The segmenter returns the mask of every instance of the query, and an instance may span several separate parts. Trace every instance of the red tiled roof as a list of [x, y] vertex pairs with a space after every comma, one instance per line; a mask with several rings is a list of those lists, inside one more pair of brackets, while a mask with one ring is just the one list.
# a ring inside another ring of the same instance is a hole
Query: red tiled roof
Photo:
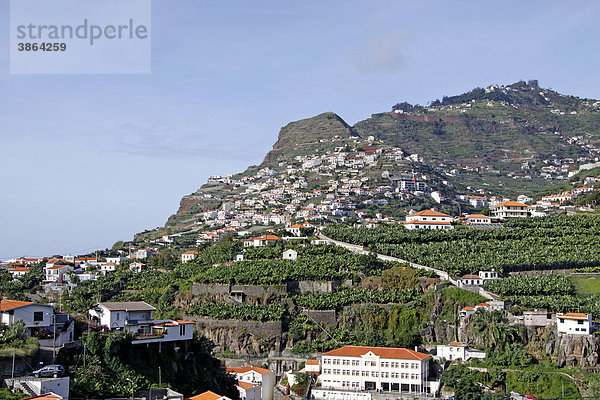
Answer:
[[319, 365], [319, 360], [307, 360], [306, 363], [306, 365]]
[[557, 315], [557, 318], [564, 319], [582, 320], [586, 320], [588, 319], [587, 314], [583, 313], [566, 313], [561, 316]]
[[24, 306], [32, 304], [34, 304], [33, 302], [25, 301], [10, 300], [4, 299], [6, 300], [1, 300], [0, 305], [0, 310], [2, 311], [6, 311]]
[[186, 400], [217, 400], [222, 398], [223, 396], [217, 394], [211, 391], [207, 391], [203, 393], [189, 398]]
[[505, 202], [491, 206], [493, 208], [499, 207], [502, 206], [521, 207], [529, 207], [525, 204], [513, 201], [508, 201], [506, 202]]
[[419, 224], [438, 225], [450, 225], [452, 224], [448, 221], [430, 221], [412, 220], [414, 221], [406, 222], [404, 223], [407, 224]]
[[451, 342], [449, 345], [449, 346], [460, 347], [466, 346], [467, 345], [460, 343], [462, 342]]
[[189, 250], [191, 251], [187, 251], [181, 254], [191, 254], [198, 255], [199, 253], [200, 252], [193, 250]]
[[446, 217], [450, 217], [449, 215], [435, 211], [431, 210], [422, 210], [424, 211], [417, 212], [410, 215], [409, 214], [410, 217], [415, 216], [435, 216]]
[[254, 371], [262, 375], [264, 374], [271, 373], [272, 371], [268, 369], [257, 367], [251, 366], [248, 366], [239, 368], [231, 367], [226, 368], [227, 373], [228, 372], [237, 373], [245, 373], [250, 371]]
[[10, 269], [9, 272], [28, 272], [29, 270], [29, 268], [25, 267], [18, 267], [16, 268]]
[[463, 276], [462, 275], [461, 279], [481, 279], [478, 275], [468, 274]]
[[346, 346], [322, 354], [325, 356], [359, 357], [370, 352], [380, 357], [390, 359], [399, 359], [422, 360], [429, 358], [430, 355], [403, 348], [370, 347], [364, 346]]
[[481, 303], [477, 304], [477, 307], [487, 307], [491, 306], [487, 303]]
[[460, 310], [463, 311], [463, 310], [466, 311], [474, 311], [474, 307], [468, 306], [464, 307]]
[[241, 387], [242, 389], [247, 390], [255, 387], [259, 385], [257, 385], [247, 382], [237, 381], [237, 386]]
[[465, 218], [470, 219], [488, 219], [491, 217], [481, 214], [471, 214], [473, 215], [469, 215]]

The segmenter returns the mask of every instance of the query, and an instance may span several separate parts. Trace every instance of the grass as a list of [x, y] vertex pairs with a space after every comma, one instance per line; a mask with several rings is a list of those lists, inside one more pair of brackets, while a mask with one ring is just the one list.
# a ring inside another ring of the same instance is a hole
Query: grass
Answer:
[[592, 276], [572, 276], [572, 281], [575, 288], [577, 294], [581, 296], [587, 296], [595, 294], [600, 294], [600, 275], [596, 275]]
[[39, 344], [36, 339], [35, 341], [29, 340], [24, 344], [17, 347], [4, 347], [0, 348], [0, 358], [12, 358], [14, 350], [15, 356], [24, 357], [28, 357], [32, 356], [37, 353], [39, 348]]

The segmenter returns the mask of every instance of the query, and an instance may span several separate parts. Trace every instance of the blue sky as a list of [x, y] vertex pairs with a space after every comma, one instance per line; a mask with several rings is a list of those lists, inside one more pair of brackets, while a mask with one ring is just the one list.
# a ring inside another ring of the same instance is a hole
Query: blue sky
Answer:
[[[148, 75], [9, 75], [8, 32], [0, 36], [0, 105], [0, 258], [82, 252], [111, 246], [117, 240], [130, 240], [134, 233], [159, 226], [176, 210], [181, 196], [194, 192], [211, 175], [237, 172], [260, 162], [275, 141], [280, 128], [291, 121], [332, 110], [352, 125], [401, 101], [424, 104], [437, 98], [496, 83], [507, 84], [523, 79], [538, 79], [541, 86], [583, 97], [600, 98], [600, 82], [597, 70], [600, 58], [597, 24], [600, 2], [520, 1], [251, 1], [156, 0], [152, 1], [152, 73]], [[9, 1], [0, 2], [0, 18], [8, 26]]]

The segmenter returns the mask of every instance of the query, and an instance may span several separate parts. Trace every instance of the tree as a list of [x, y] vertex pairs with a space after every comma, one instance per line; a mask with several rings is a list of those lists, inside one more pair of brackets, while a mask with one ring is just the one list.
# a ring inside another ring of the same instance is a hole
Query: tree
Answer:
[[457, 384], [454, 396], [456, 400], [480, 400], [483, 391], [481, 386], [477, 384], [475, 378], [474, 374], [470, 373], [463, 376]]
[[405, 289], [418, 287], [419, 277], [415, 269], [408, 266], [399, 264], [389, 269], [382, 271], [382, 279], [385, 289]]

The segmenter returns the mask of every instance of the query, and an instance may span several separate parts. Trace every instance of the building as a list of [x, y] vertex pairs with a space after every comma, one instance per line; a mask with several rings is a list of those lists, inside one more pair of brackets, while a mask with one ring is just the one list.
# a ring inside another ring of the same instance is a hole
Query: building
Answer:
[[292, 234], [297, 237], [301, 237], [302, 233], [302, 229], [306, 229], [309, 227], [302, 224], [298, 224], [291, 226], [285, 230], [289, 231]]
[[283, 252], [283, 259], [292, 260], [296, 260], [298, 256], [298, 252], [292, 249], [289, 249]]
[[309, 374], [318, 375], [320, 372], [320, 364], [319, 360], [307, 360], [305, 366], [305, 373]]
[[276, 241], [284, 240], [279, 237], [275, 235], [266, 234], [261, 236], [244, 240], [244, 247], [265, 247], [269, 245], [267, 244], [278, 242]]
[[464, 306], [460, 311], [459, 315], [461, 318], [465, 318], [475, 313], [476, 311], [474, 307], [470, 306]]
[[491, 217], [483, 215], [484, 214], [471, 214], [466, 217], [466, 222], [470, 225], [484, 225], [491, 224]]
[[479, 271], [478, 275], [481, 279], [483, 283], [484, 283], [489, 280], [494, 280], [499, 278], [498, 272], [493, 269], [490, 271]]
[[407, 349], [401, 348], [368, 347], [360, 346], [345, 346], [338, 349], [324, 353], [321, 359], [322, 371], [319, 379], [322, 386], [313, 391], [315, 398], [320, 399], [344, 398], [351, 399], [362, 399], [366, 397], [356, 395], [356, 391], [377, 391], [409, 393], [413, 394], [430, 393], [437, 391], [437, 386], [433, 387], [427, 379], [429, 374], [430, 355]]
[[567, 334], [584, 335], [588, 335], [592, 333], [592, 318], [591, 314], [577, 313], [556, 313], [557, 326], [557, 330], [559, 334]]
[[241, 400], [261, 400], [261, 386], [257, 384], [249, 383], [247, 382], [237, 381], [236, 386], [238, 390]]
[[[237, 368], [230, 367], [225, 369], [227, 372], [235, 376], [238, 381], [241, 382], [255, 385], [252, 391], [254, 395], [258, 392], [259, 399], [266, 400], [273, 400], [274, 396], [274, 390], [276, 378], [274, 373], [270, 370], [252, 366], [245, 366], [247, 367]], [[250, 387], [247, 385], [242, 385], [241, 388], [238, 384], [238, 389], [242, 395], [241, 389], [247, 392], [247, 390], [243, 386]], [[251, 400], [248, 397], [247, 400]]]
[[527, 326], [538, 327], [544, 327], [551, 323], [551, 318], [548, 317], [548, 311], [545, 309], [539, 309], [534, 310], [523, 311], [523, 325]]
[[407, 229], [441, 229], [448, 230], [453, 229], [452, 223], [453, 218], [449, 215], [432, 210], [425, 210], [413, 213], [407, 216], [404, 225]]
[[190, 321], [174, 320], [153, 320], [153, 313], [156, 309], [152, 306], [144, 302], [104, 302], [98, 304], [96, 309], [89, 310], [90, 317], [101, 325], [105, 326], [111, 330], [124, 330], [132, 333], [137, 337], [131, 342], [134, 344], [158, 343], [185, 340], [191, 340], [193, 337], [193, 328], [194, 322]]
[[465, 344], [458, 342], [453, 342], [446, 345], [437, 345], [437, 357], [444, 360], [453, 361], [459, 360], [462, 361], [468, 361], [473, 358], [480, 359], [485, 359], [486, 355], [485, 351], [473, 349], [471, 349]]
[[232, 400], [226, 396], [222, 396], [211, 391], [207, 391], [203, 393], [186, 399], [187, 400]]
[[494, 205], [492, 205], [491, 208], [492, 215], [496, 218], [502, 219], [509, 218], [521, 218], [530, 216], [530, 211], [529, 207], [525, 204], [512, 201], [507, 201]]
[[194, 250], [190, 250], [192, 251], [187, 251], [181, 254], [181, 262], [184, 263], [194, 260], [199, 254], [199, 252]]
[[0, 303], [1, 322], [5, 325], [10, 326], [18, 321], [22, 321], [28, 330], [28, 334], [31, 335], [37, 331], [42, 330], [49, 330], [53, 323], [54, 313], [52, 305], [35, 303], [28, 301], [20, 301], [4, 299]]
[[21, 277], [26, 275], [29, 270], [29, 268], [27, 267], [16, 267], [9, 270], [7, 271], [12, 275], [13, 279], [17, 279]]
[[65, 280], [64, 275], [69, 273], [75, 269], [73, 267], [63, 262], [55, 262], [50, 266], [46, 265], [45, 271], [46, 277], [46, 282], [60, 283], [61, 285]]
[[483, 279], [478, 275], [468, 274], [461, 277], [458, 282], [459, 283], [459, 287], [472, 286], [481, 286], [483, 283]]

